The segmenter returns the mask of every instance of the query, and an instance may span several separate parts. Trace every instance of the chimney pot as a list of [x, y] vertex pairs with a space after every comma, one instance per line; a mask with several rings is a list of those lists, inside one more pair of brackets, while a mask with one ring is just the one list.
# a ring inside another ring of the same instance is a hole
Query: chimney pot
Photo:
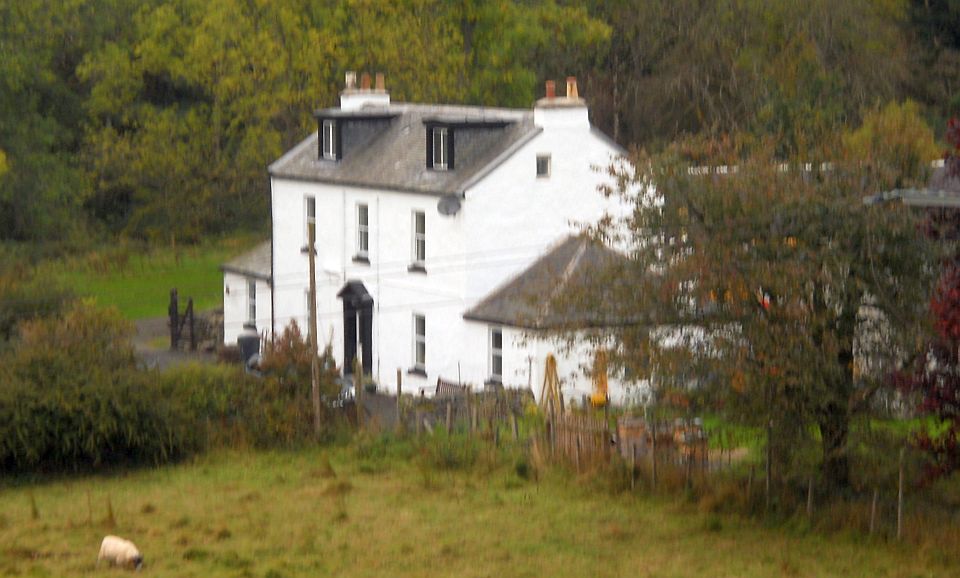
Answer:
[[379, 92], [385, 92], [385, 78], [383, 73], [376, 73], [375, 78], [375, 89]]
[[546, 94], [546, 98], [551, 99], [556, 98], [556, 84], [554, 80], [547, 80], [545, 84]]
[[575, 99], [579, 98], [577, 86], [577, 79], [573, 76], [569, 76], [566, 80], [567, 86], [567, 90], [566, 95], [568, 99]]
[[365, 72], [361, 74], [361, 90], [369, 91], [371, 87], [371, 79], [369, 73]]
[[347, 90], [356, 89], [356, 71], [347, 71], [345, 74], [345, 87]]

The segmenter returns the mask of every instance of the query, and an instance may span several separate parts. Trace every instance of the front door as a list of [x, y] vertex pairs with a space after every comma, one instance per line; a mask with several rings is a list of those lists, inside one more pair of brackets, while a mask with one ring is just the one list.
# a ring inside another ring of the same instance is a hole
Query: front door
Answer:
[[359, 351], [363, 373], [367, 375], [372, 374], [372, 338], [373, 299], [369, 294], [361, 281], [349, 281], [337, 295], [343, 302], [343, 325], [344, 345], [343, 368], [344, 374], [352, 374], [354, 361]]

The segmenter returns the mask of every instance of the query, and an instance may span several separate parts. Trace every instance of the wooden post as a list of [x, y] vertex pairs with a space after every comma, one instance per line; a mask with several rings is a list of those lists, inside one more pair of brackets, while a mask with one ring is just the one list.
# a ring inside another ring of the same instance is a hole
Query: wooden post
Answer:
[[358, 426], [358, 430], [362, 430], [364, 426], [364, 409], [363, 400], [364, 394], [363, 390], [362, 367], [359, 357], [354, 357], [353, 372], [354, 384], [356, 395], [357, 420]]
[[876, 513], [878, 497], [878, 489], [874, 488], [873, 497], [871, 507], [871, 512], [869, 530], [870, 536], [875, 532]]
[[772, 465], [772, 420], [769, 420], [767, 427], [767, 440], [765, 474], [765, 510], [769, 510], [771, 498]]
[[[319, 383], [318, 331], [317, 326], [316, 293], [316, 265], [315, 242], [316, 232], [314, 223], [308, 223], [308, 242], [309, 284], [309, 315], [310, 319], [309, 334], [311, 358], [311, 394], [314, 417], [314, 433], [319, 437], [321, 430], [321, 414]], [[359, 393], [355, 393], [355, 402], [359, 409], [360, 401]]]
[[397, 368], [396, 403], [396, 411], [397, 431], [399, 432], [403, 431], [404, 427], [402, 416], [401, 391], [402, 377], [401, 369]]
[[808, 478], [807, 499], [806, 511], [808, 519], [812, 518], [813, 506], [813, 480], [812, 476]]
[[747, 498], [749, 502], [752, 497], [752, 488], [755, 471], [755, 465], [751, 464], [748, 477], [747, 484]]
[[188, 298], [187, 313], [189, 317], [190, 345], [190, 351], [196, 351], [197, 347], [195, 320], [194, 306], [192, 297]]
[[472, 437], [474, 432], [473, 413], [473, 405], [472, 392], [468, 389], [466, 393], [466, 411], [467, 427], [469, 436]]
[[421, 417], [421, 412], [419, 408], [415, 409], [415, 416], [416, 434], [419, 439], [422, 430]]
[[519, 440], [518, 421], [515, 413], [512, 411], [510, 415], [511, 419], [511, 424], [513, 435], [513, 439], [515, 442]]
[[168, 310], [170, 328], [171, 350], [176, 350], [178, 346], [179, 336], [179, 318], [178, 293], [176, 288], [170, 289], [170, 300]]
[[446, 420], [445, 425], [447, 434], [450, 435], [452, 431], [452, 403], [449, 401], [447, 401], [446, 408]]
[[899, 456], [899, 469], [898, 492], [897, 517], [897, 540], [902, 540], [903, 514], [904, 481], [904, 464], [905, 448], [901, 448]]
[[651, 422], [652, 428], [652, 449], [651, 453], [652, 459], [652, 489], [656, 491], [657, 483], [657, 426], [655, 420]]
[[581, 463], [581, 437], [579, 429], [578, 429], [575, 440], [576, 440], [575, 451], [575, 462], [576, 470], [579, 474]]
[[631, 443], [631, 457], [630, 461], [631, 483], [631, 491], [635, 490], [636, 480], [637, 449], [635, 443]]

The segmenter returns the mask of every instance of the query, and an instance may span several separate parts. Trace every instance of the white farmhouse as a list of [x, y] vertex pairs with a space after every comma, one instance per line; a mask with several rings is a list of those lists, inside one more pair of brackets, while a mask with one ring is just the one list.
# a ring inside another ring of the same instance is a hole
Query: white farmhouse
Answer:
[[597, 252], [575, 237], [578, 223], [594, 223], [606, 213], [623, 214], [618, 200], [597, 193], [610, 164], [622, 161], [623, 149], [589, 124], [587, 104], [577, 94], [576, 79], [568, 78], [566, 96], [555, 96], [553, 82], [532, 110], [391, 102], [380, 74], [373, 89], [366, 74], [358, 89], [350, 72], [338, 107], [316, 111], [318, 130], [271, 165], [272, 242], [224, 266], [225, 342], [234, 343], [245, 321], [269, 337], [295, 320], [306, 334], [308, 326], [308, 225], [315, 224], [319, 341], [331, 343], [339, 365], [349, 372], [355, 355], [360, 357], [364, 371], [381, 384], [393, 384], [400, 369], [404, 391], [431, 393], [439, 378], [480, 386], [491, 383], [540, 388], [546, 354], [556, 351], [566, 396], [579, 398], [590, 391], [590, 379], [580, 369], [591, 360], [590, 353], [562, 355], [546, 340], [524, 337], [543, 327], [530, 305], [510, 307], [518, 287], [534, 287], [523, 276], [540, 276], [539, 287], [551, 290], [541, 279], [546, 265], [563, 264], [555, 273], [558, 284]]

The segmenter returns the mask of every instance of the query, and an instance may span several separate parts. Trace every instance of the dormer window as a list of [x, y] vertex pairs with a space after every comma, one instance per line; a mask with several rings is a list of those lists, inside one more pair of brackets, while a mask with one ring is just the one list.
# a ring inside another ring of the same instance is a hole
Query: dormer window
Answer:
[[452, 170], [454, 167], [454, 132], [451, 128], [444, 126], [427, 127], [427, 167], [436, 170]]
[[322, 121], [321, 126], [321, 158], [328, 160], [338, 160], [340, 157], [340, 136], [336, 120], [327, 119]]

